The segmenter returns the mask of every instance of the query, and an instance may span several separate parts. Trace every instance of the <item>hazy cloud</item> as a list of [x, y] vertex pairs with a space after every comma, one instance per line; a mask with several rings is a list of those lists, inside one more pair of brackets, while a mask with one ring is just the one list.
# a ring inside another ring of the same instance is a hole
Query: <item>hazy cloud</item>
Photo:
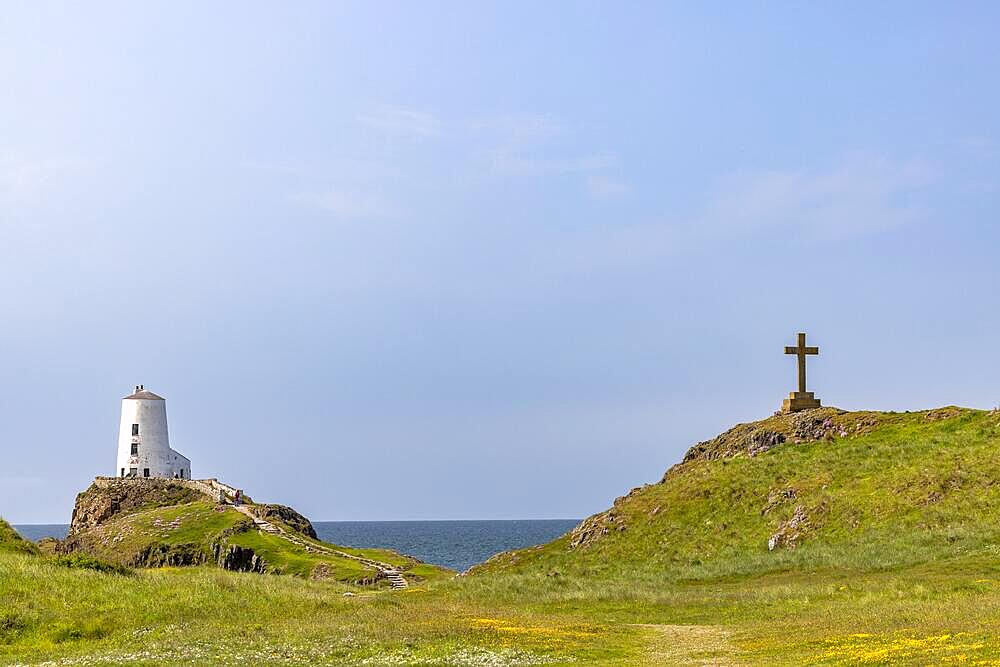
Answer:
[[492, 167], [496, 172], [529, 175], [577, 173], [584, 173], [598, 171], [617, 166], [619, 160], [612, 154], [594, 154], [575, 157], [556, 158], [534, 155], [526, 155], [521, 153], [505, 150], [499, 150], [492, 153], [491, 162]]
[[735, 174], [724, 179], [721, 188], [702, 216], [693, 222], [701, 230], [745, 235], [771, 230], [784, 230], [803, 238], [818, 239], [839, 238], [871, 233], [900, 226], [921, 217], [923, 210], [913, 196], [935, 180], [934, 170], [926, 163], [918, 160], [898, 161], [879, 155], [853, 154], [827, 170], [811, 172], [774, 170]]
[[630, 190], [629, 186], [619, 180], [609, 177], [601, 175], [592, 175], [587, 177], [585, 184], [588, 195], [593, 199], [600, 200], [605, 200], [617, 198], [627, 194]]
[[546, 139], [561, 133], [566, 129], [564, 124], [552, 116], [545, 114], [499, 114], [475, 119], [469, 122], [469, 128], [474, 131], [495, 134], [511, 144], [522, 144]]
[[[904, 225], [921, 218], [926, 212], [919, 199], [920, 191], [936, 181], [936, 170], [921, 160], [898, 161], [882, 156], [855, 154], [838, 161], [834, 166], [816, 171], [767, 170], [734, 174], [721, 178], [720, 185], [694, 215], [619, 222], [615, 224], [582, 229], [578, 235], [563, 239], [556, 249], [546, 249], [549, 269], [560, 274], [661, 260], [666, 256], [712, 244], [755, 242], [779, 234], [786, 238], [816, 241], [862, 236]], [[628, 187], [601, 174], [593, 174], [586, 179], [590, 196], [614, 197], [626, 193]]]
[[42, 199], [47, 191], [74, 172], [93, 167], [97, 162], [92, 159], [69, 156], [58, 156], [42, 158], [31, 158], [8, 151], [0, 151], [0, 204], [11, 207], [28, 204]]
[[391, 217], [391, 210], [387, 203], [380, 198], [371, 194], [339, 188], [330, 188], [319, 193], [298, 195], [293, 199], [303, 205], [318, 208], [339, 218], [352, 219], [375, 219]]
[[441, 123], [436, 116], [428, 112], [396, 106], [386, 105], [381, 105], [367, 113], [357, 116], [357, 121], [363, 125], [379, 131], [394, 134], [425, 138], [438, 135], [441, 131]]

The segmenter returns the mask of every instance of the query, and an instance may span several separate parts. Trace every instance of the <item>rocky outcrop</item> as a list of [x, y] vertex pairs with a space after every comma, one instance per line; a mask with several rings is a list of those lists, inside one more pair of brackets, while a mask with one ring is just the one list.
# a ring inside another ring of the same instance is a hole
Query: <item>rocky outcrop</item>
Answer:
[[220, 568], [233, 571], [263, 573], [267, 571], [267, 563], [261, 558], [256, 553], [252, 548], [235, 545], [216, 543], [213, 547], [215, 562]]
[[780, 546], [789, 549], [795, 549], [799, 543], [814, 533], [823, 526], [828, 510], [828, 504], [824, 501], [807, 508], [802, 505], [797, 505], [789, 518], [779, 523], [776, 532], [772, 534], [768, 541], [768, 549], [772, 551]]
[[688, 450], [683, 459], [683, 463], [699, 460], [711, 460], [729, 458], [739, 455], [757, 456], [789, 441], [800, 443], [847, 436], [850, 431], [841, 418], [845, 411], [834, 408], [819, 408], [788, 414], [780, 414], [761, 421], [738, 425], [712, 439], [698, 443]]
[[[314, 527], [308, 519], [290, 507], [275, 504], [233, 503], [229, 487], [215, 480], [125, 479], [98, 477], [90, 488], [78, 495], [70, 534], [63, 541], [53, 541], [52, 548], [55, 553], [68, 556], [83, 555], [130, 568], [145, 568], [210, 565], [233, 571], [278, 574], [304, 574], [303, 566], [313, 561], [313, 571], [309, 573], [314, 579], [337, 578], [344, 582], [370, 586], [388, 583], [394, 589], [408, 586], [399, 564], [392, 565], [351, 553], [319, 541]], [[338, 568], [336, 564], [346, 560], [359, 562], [363, 567]], [[407, 567], [420, 562], [411, 558]], [[251, 531], [260, 538], [244, 535]]]
[[775, 509], [783, 505], [788, 502], [797, 498], [797, 490], [791, 487], [781, 489], [773, 490], [769, 492], [766, 504], [760, 513], [765, 516]]
[[586, 547], [613, 532], [622, 532], [626, 530], [624, 518], [613, 508], [605, 512], [590, 517], [574, 528], [569, 535], [569, 548], [574, 549]]
[[783, 546], [790, 549], [794, 549], [804, 530], [809, 527], [809, 520], [805, 508], [801, 505], [796, 507], [792, 516], [787, 520], [780, 523], [776, 532], [769, 538], [768, 545], [768, 550], [773, 550], [778, 547]]
[[103, 479], [101, 486], [95, 483], [77, 496], [69, 532], [70, 537], [105, 523], [118, 515], [133, 512], [141, 508], [177, 505], [203, 499], [203, 495], [179, 482], [163, 479]]
[[317, 533], [309, 520], [290, 507], [277, 504], [257, 504], [250, 508], [254, 515], [261, 519], [271, 522], [278, 521], [296, 531], [313, 539], [318, 539]]
[[132, 556], [125, 565], [133, 567], [144, 567], [187, 566], [205, 564], [208, 560], [204, 548], [198, 544], [169, 544], [159, 543], [148, 546]]

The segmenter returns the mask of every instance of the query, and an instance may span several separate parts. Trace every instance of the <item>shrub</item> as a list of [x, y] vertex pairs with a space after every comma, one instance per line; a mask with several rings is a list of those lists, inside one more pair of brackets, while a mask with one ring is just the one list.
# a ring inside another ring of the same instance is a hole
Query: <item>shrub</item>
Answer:
[[54, 561], [58, 565], [75, 569], [87, 569], [96, 571], [107, 574], [114, 574], [124, 576], [130, 576], [134, 574], [133, 570], [124, 566], [108, 562], [83, 554], [73, 554], [60, 557]]

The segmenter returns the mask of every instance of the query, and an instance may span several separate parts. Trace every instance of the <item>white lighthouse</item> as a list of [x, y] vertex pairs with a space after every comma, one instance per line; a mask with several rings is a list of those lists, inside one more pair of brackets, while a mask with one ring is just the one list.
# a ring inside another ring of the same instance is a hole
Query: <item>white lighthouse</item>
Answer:
[[122, 399], [121, 417], [118, 444], [116, 475], [120, 477], [145, 477], [190, 479], [190, 460], [169, 447], [165, 399], [145, 389], [143, 385], [137, 385], [134, 393]]

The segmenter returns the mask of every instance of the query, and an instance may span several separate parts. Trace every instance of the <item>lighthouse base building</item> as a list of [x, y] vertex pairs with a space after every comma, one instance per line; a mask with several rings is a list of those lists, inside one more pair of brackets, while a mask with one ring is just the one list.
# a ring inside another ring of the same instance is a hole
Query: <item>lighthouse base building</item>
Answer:
[[134, 393], [122, 399], [116, 470], [116, 477], [174, 478], [191, 479], [191, 463], [188, 458], [170, 448], [168, 435], [165, 399], [145, 389], [143, 385], [137, 385]]

